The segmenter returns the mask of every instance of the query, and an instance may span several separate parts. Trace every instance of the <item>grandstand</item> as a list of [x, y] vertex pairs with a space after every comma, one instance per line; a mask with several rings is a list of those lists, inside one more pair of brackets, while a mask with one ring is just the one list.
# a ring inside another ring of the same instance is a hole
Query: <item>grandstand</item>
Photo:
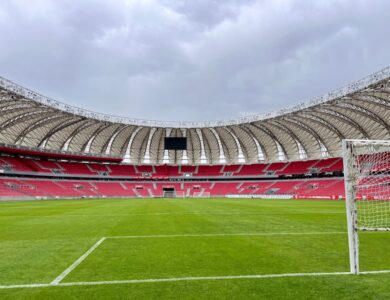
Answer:
[[[61, 103], [20, 86], [4, 78], [0, 78], [0, 129], [1, 153], [0, 160], [1, 188], [0, 197], [7, 199], [11, 198], [108, 197], [163, 197], [164, 188], [168, 186], [175, 192], [171, 195], [227, 197], [232, 195], [257, 197], [268, 195], [298, 198], [312, 198], [335, 199], [344, 198], [342, 178], [343, 164], [341, 156], [341, 140], [346, 139], [389, 139], [390, 68], [386, 68], [350, 85], [321, 97], [281, 111], [228, 121], [206, 122], [165, 122], [129, 119], [95, 113]], [[163, 147], [165, 138], [186, 138], [186, 149], [168, 150]]]
[[[0, 180], [0, 196], [18, 198], [22, 196], [28, 198], [39, 197], [43, 198], [74, 197], [142, 197], [142, 193], [147, 197], [163, 197], [163, 187], [172, 186], [177, 193], [188, 197], [193, 195], [193, 189], [199, 189], [197, 195], [208, 195], [214, 197], [222, 197], [234, 195], [240, 196], [249, 195], [255, 196], [277, 194], [300, 198], [306, 198], [309, 194], [325, 199], [335, 199], [344, 198], [343, 179], [339, 176], [342, 172], [341, 158], [333, 158], [300, 162], [288, 162], [275, 166], [275, 164], [229, 165], [203, 166], [189, 170], [182, 169], [178, 166], [143, 166], [105, 163], [105, 164], [63, 161], [3, 156], [0, 160], [0, 170], [3, 176]], [[339, 183], [338, 188], [330, 191], [328, 187], [335, 184]], [[317, 181], [322, 184], [313, 184], [313, 177], [318, 177]], [[264, 170], [272, 168], [272, 176]], [[144, 193], [140, 192], [139, 186], [143, 186]], [[259, 187], [265, 185], [269, 187], [265, 190]]]

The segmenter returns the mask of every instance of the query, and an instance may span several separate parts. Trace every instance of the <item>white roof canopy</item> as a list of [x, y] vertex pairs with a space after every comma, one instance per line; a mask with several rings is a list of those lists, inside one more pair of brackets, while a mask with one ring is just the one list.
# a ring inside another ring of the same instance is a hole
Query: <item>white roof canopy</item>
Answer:
[[[22, 87], [0, 76], [0, 143], [59, 151], [68, 151], [101, 155], [121, 156], [131, 163], [141, 164], [146, 162], [154, 164], [202, 164], [275, 162], [281, 160], [293, 161], [303, 159], [315, 159], [341, 155], [341, 140], [345, 138], [354, 139], [390, 139], [390, 68], [388, 67], [355, 83], [321, 97], [275, 112], [226, 121], [196, 122], [168, 122], [132, 119], [101, 114], [70, 106], [46, 97]], [[165, 136], [176, 137], [187, 137], [188, 151], [164, 151], [163, 146]]]

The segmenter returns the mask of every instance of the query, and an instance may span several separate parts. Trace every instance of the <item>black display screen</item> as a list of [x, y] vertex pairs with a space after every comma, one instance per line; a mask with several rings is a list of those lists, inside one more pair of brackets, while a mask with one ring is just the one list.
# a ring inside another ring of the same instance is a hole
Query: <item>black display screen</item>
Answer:
[[164, 150], [186, 150], [187, 148], [187, 139], [184, 137], [165, 137], [164, 146]]

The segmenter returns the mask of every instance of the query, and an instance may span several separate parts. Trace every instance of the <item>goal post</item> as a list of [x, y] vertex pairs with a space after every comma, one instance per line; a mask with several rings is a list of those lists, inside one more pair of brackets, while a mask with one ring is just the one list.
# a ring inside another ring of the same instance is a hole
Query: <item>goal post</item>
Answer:
[[390, 231], [390, 140], [344, 140], [342, 146], [343, 152], [345, 188], [349, 246], [350, 272], [354, 274], [359, 274], [359, 231]]

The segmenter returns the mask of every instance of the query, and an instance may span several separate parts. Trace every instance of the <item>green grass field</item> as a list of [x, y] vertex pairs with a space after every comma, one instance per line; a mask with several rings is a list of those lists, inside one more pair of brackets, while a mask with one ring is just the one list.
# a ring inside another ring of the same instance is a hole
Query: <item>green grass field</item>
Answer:
[[[104, 200], [68, 200], [9, 202], [0, 202], [0, 299], [73, 299], [79, 298], [108, 299], [284, 299], [390, 299], [390, 273], [358, 275], [285, 276], [279, 277], [251, 278], [252, 275], [349, 272], [345, 209], [344, 202], [326, 201], [228, 199], [142, 199], [108, 199]], [[361, 271], [390, 270], [390, 233], [361, 233]], [[57, 279], [58, 285], [49, 285]], [[31, 284], [44, 284], [40, 288]]]

